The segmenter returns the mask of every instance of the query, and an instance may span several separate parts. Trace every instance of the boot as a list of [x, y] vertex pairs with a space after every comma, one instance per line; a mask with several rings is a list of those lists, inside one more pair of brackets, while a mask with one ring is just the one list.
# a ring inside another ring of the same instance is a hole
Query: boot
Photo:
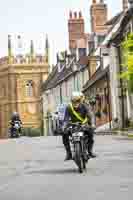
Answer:
[[69, 151], [68, 153], [67, 151], [66, 156], [64, 161], [72, 160], [72, 155]]
[[93, 158], [97, 157], [96, 154], [92, 153], [93, 145], [93, 143], [89, 143], [91, 144], [88, 144], [88, 156], [89, 158]]
[[72, 155], [71, 151], [70, 146], [65, 146], [66, 152], [66, 156], [64, 161], [72, 160]]
[[97, 157], [96, 154], [95, 154], [91, 152], [89, 152], [89, 157], [93, 158]]

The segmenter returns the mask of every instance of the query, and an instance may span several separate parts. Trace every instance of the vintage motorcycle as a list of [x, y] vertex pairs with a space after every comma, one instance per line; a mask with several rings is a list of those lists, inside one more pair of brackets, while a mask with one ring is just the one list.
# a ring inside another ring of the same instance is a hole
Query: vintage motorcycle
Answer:
[[10, 137], [12, 138], [16, 138], [20, 137], [20, 136], [21, 122], [19, 121], [14, 121], [12, 125], [12, 128], [10, 130]]
[[69, 123], [67, 129], [67, 133], [69, 134], [69, 138], [72, 148], [72, 157], [78, 167], [80, 173], [82, 173], [85, 169], [86, 171], [86, 165], [88, 161], [89, 157], [88, 156], [87, 146], [88, 142], [88, 137], [84, 132], [86, 128], [86, 125], [81, 125], [81, 123], [77, 122], [79, 123]]

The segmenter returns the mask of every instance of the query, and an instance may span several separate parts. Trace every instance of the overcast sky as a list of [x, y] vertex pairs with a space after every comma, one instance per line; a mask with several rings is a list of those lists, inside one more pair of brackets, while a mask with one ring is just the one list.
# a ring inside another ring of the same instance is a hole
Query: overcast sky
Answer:
[[[90, 28], [90, 14], [89, 10], [92, 0], [83, 0], [85, 1], [79, 0], [5, 0], [1, 2], [0, 11], [0, 57], [7, 55], [7, 35], [11, 33], [13, 40], [13, 47], [17, 46], [17, 35], [21, 35], [23, 42], [23, 47], [28, 51], [30, 39], [33, 39], [35, 44], [36, 50], [39, 53], [43, 52], [44, 47], [45, 43], [45, 36], [47, 33], [49, 38], [50, 44], [50, 54], [51, 58], [50, 59], [51, 63], [55, 63], [56, 52], [68, 48], [68, 37], [67, 22], [69, 14], [69, 10], [77, 11], [81, 10], [85, 19], [86, 32], [89, 32]], [[111, 17], [122, 9], [122, 0], [107, 0], [104, 2], [108, 3], [109, 17]]]

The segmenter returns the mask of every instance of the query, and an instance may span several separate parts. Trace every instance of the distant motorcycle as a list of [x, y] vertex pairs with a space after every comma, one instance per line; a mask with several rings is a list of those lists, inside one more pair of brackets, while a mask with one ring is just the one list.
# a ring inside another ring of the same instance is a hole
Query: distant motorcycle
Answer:
[[72, 157], [78, 167], [80, 173], [81, 173], [86, 169], [86, 165], [88, 161], [88, 157], [87, 144], [88, 139], [87, 135], [84, 134], [84, 132], [85, 126], [80, 123], [69, 123], [67, 130], [70, 134], [69, 138], [70, 142], [72, 145]]
[[10, 137], [12, 138], [16, 138], [20, 137], [20, 136], [21, 122], [19, 121], [14, 121], [13, 126], [12, 124], [12, 129], [10, 131]]

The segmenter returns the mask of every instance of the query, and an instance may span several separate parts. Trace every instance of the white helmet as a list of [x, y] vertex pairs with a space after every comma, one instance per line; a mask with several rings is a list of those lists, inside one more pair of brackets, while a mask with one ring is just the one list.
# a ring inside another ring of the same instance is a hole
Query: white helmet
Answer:
[[19, 116], [19, 113], [17, 112], [13, 112], [12, 115], [15, 116]]
[[84, 95], [81, 91], [80, 93], [80, 96], [83, 97], [84, 97]]
[[76, 91], [75, 90], [72, 94], [71, 100], [74, 101], [78, 101], [79, 100], [80, 101], [81, 100], [81, 96], [80, 92]]

